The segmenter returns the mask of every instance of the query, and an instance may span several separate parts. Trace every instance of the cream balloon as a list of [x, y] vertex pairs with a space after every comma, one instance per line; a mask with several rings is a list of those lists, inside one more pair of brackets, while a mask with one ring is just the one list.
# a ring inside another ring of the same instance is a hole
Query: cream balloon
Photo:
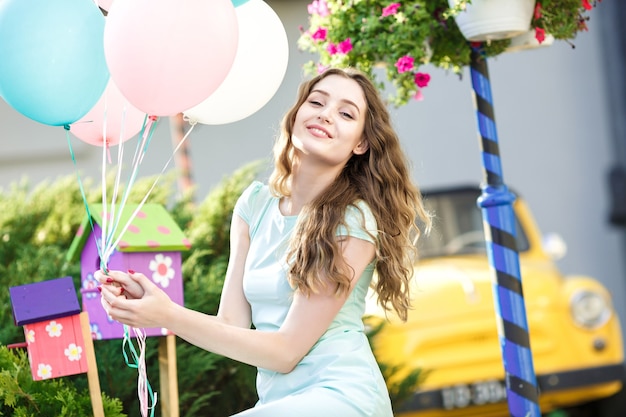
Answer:
[[271, 7], [261, 0], [250, 0], [235, 9], [238, 21], [239, 35], [236, 56], [230, 71], [223, 82], [206, 100], [182, 113], [190, 123], [198, 123], [210, 125], [217, 125], [235, 122], [250, 116], [263, 107], [274, 95], [280, 86], [286, 72], [289, 54], [287, 35], [280, 19]]

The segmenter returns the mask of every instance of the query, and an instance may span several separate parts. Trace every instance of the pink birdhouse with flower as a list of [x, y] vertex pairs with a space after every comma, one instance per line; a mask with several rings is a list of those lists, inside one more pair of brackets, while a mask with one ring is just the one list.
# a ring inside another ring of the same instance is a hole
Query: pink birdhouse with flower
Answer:
[[[117, 244], [109, 257], [107, 266], [109, 270], [133, 271], [143, 273], [164, 291], [175, 302], [183, 306], [182, 256], [181, 252], [190, 248], [190, 243], [176, 223], [163, 206], [156, 204], [144, 204], [135, 215], [136, 205], [127, 204], [117, 218], [110, 221], [108, 227], [103, 224], [103, 213], [101, 205], [90, 205], [90, 214], [83, 221], [73, 241], [68, 254], [68, 259], [75, 260], [80, 254], [81, 270], [81, 289], [83, 309], [89, 313], [91, 331], [93, 340], [124, 338], [124, 326], [107, 315], [101, 304], [101, 296], [97, 288], [99, 284], [94, 277], [94, 272], [101, 268], [100, 250], [103, 239]], [[170, 334], [169, 330], [160, 328], [148, 328], [144, 330], [147, 336], [162, 336]], [[102, 229], [114, 230], [109, 236], [103, 236]]]
[[27, 349], [33, 380], [41, 380], [88, 372], [84, 339], [82, 333], [80, 317], [80, 308], [72, 277], [65, 277], [56, 279], [23, 285], [9, 288], [15, 323], [24, 328]]

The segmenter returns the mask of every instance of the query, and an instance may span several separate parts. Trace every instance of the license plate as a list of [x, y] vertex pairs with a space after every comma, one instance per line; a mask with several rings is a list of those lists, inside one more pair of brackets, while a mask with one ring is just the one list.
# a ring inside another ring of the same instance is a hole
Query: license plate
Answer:
[[459, 384], [441, 389], [443, 407], [447, 409], [464, 408], [470, 406], [476, 406], [494, 403], [502, 402], [506, 400], [506, 389], [503, 381], [494, 380], [490, 380], [468, 384]]

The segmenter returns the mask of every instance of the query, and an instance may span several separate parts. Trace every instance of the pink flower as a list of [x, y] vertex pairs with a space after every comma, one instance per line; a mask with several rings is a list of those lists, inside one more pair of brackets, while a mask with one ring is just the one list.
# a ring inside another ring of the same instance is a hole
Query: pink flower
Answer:
[[338, 53], [338, 47], [336, 44], [330, 43], [327, 46], [327, 51], [330, 55], [334, 55]]
[[327, 32], [328, 32], [327, 28], [321, 27], [320, 27], [311, 35], [312, 39], [316, 41], [325, 41], [327, 37]]
[[307, 6], [308, 13], [312, 15], [316, 14], [322, 17], [327, 17], [330, 13], [326, 0], [314, 0], [312, 3]]
[[541, 44], [545, 39], [545, 30], [542, 28], [536, 27], [535, 30], [535, 37], [537, 41]]
[[395, 64], [396, 68], [397, 66], [398, 73], [402, 73], [404, 72], [413, 70], [414, 66], [414, 58], [408, 55], [399, 58]]
[[349, 53], [353, 48], [353, 46], [351, 42], [351, 38], [348, 38], [341, 42], [337, 45], [338, 51], [339, 52], [345, 54]]
[[396, 14], [400, 6], [401, 6], [400, 3], [392, 3], [382, 9], [382, 17], [384, 17]]
[[320, 63], [318, 63], [317, 66], [317, 73], [320, 74], [321, 74], [326, 71], [329, 67], [330, 66], [326, 66]]
[[422, 88], [427, 87], [431, 78], [429, 74], [419, 72], [415, 74], [414, 79], [415, 84], [420, 88]]
[[421, 90], [417, 90], [413, 97], [416, 101], [423, 101], [424, 98], [422, 93]]

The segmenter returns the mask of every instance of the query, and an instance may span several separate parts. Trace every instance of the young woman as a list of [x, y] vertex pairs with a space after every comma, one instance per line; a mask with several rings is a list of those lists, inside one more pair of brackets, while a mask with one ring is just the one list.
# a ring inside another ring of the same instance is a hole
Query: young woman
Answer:
[[330, 69], [301, 86], [296, 103], [283, 120], [282, 132], [274, 147], [275, 167], [268, 186], [256, 181], [246, 189], [236, 204], [231, 227], [231, 252], [218, 314], [213, 316], [190, 310], [174, 303], [151, 281], [141, 273], [112, 271], [107, 276], [98, 271], [104, 308], [112, 318], [134, 327], [164, 327], [198, 347], [258, 367], [257, 386], [259, 401], [255, 407], [236, 415], [240, 417], [264, 416], [271, 417], [293, 416], [392, 417], [388, 392], [366, 337], [362, 320], [368, 288], [373, 287], [382, 307], [405, 320], [409, 303], [409, 285], [415, 259], [414, 238], [420, 235], [415, 220], [429, 224], [418, 190], [411, 180], [407, 162], [385, 106], [372, 82], [361, 73], [352, 70]]

